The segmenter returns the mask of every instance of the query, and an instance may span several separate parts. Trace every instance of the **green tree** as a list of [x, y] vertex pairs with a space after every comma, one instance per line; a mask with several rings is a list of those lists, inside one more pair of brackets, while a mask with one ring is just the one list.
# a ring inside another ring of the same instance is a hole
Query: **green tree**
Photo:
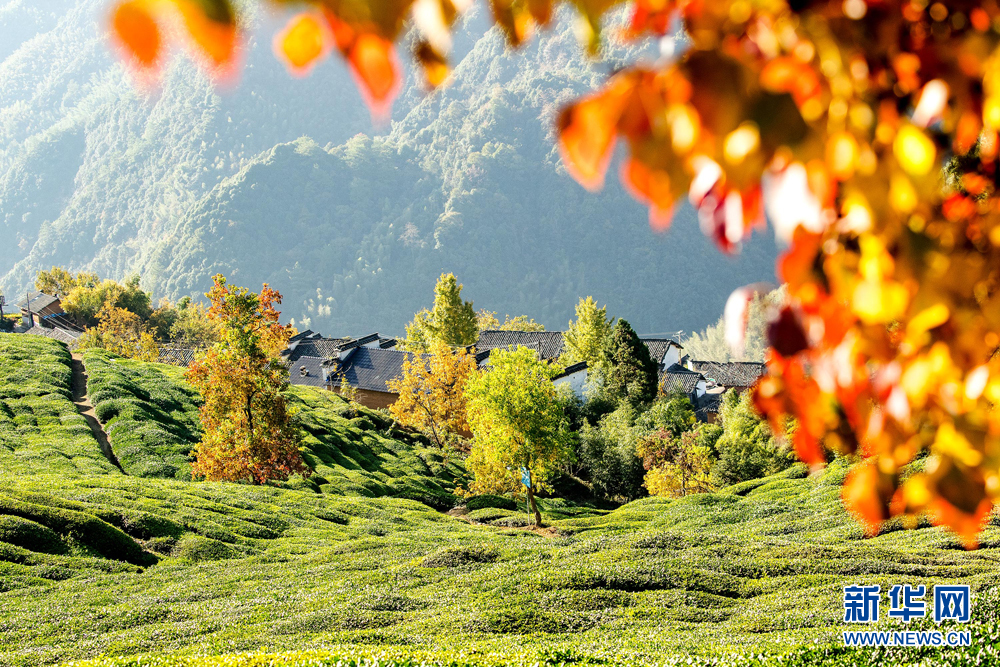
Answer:
[[590, 370], [602, 378], [606, 375], [607, 367], [606, 348], [612, 333], [612, 322], [607, 316], [607, 306], [598, 308], [593, 298], [589, 296], [581, 299], [575, 308], [576, 322], [571, 321], [563, 337], [565, 349], [561, 361], [566, 365], [586, 361]]
[[146, 323], [136, 314], [124, 309], [106, 305], [100, 312], [98, 325], [87, 329], [80, 338], [78, 344], [80, 349], [101, 348], [122, 356], [148, 362], [155, 362], [158, 357], [158, 349], [154, 337]]
[[477, 327], [479, 331], [492, 330], [517, 331], [545, 331], [545, 326], [537, 322], [525, 315], [520, 315], [513, 318], [506, 314], [502, 324], [498, 319], [496, 311], [490, 311], [482, 309], [476, 313], [477, 321]]
[[796, 460], [789, 448], [776, 441], [768, 424], [754, 410], [751, 404], [749, 392], [738, 393], [731, 389], [724, 397], [720, 412], [722, 432], [715, 445], [719, 457], [712, 470], [712, 481], [720, 487], [762, 477], [779, 472], [792, 464]]
[[462, 285], [458, 283], [453, 273], [441, 275], [435, 287], [434, 305], [431, 310], [424, 309], [416, 314], [412, 322], [406, 326], [406, 339], [401, 347], [414, 351], [426, 351], [432, 341], [439, 341], [451, 347], [457, 347], [474, 345], [478, 337], [477, 317], [471, 301], [463, 301], [461, 297]]
[[558, 369], [538, 360], [534, 351], [523, 346], [512, 350], [497, 350], [491, 354], [490, 371], [473, 374], [466, 383], [467, 418], [474, 436], [471, 453], [466, 465], [475, 477], [470, 487], [476, 494], [517, 491], [523, 467], [530, 472], [532, 483], [527, 489], [527, 495], [536, 526], [541, 525], [541, 516], [534, 496], [571, 456], [567, 423], [558, 394], [551, 380]]
[[204, 304], [194, 302], [188, 297], [183, 297], [176, 305], [177, 318], [172, 323], [169, 330], [169, 338], [176, 344], [184, 347], [195, 348], [209, 347], [214, 344], [220, 339], [221, 333], [218, 321], [209, 316], [209, 311]]
[[647, 347], [640, 339], [626, 320], [620, 318], [614, 327], [605, 347], [605, 355], [608, 366], [605, 378], [605, 386], [611, 396], [620, 401], [624, 400], [634, 405], [639, 405], [654, 400], [657, 394], [658, 382], [658, 365], [651, 357]]
[[120, 308], [133, 313], [144, 321], [148, 321], [153, 312], [150, 294], [141, 289], [138, 276], [133, 276], [122, 284], [112, 280], [101, 280], [94, 274], [78, 274], [74, 285], [62, 300], [62, 305], [65, 311], [85, 327], [93, 327], [99, 323], [99, 313], [105, 308]]
[[61, 267], [54, 266], [48, 271], [39, 271], [36, 277], [35, 288], [40, 292], [51, 295], [66, 296], [76, 287], [80, 285], [95, 285], [101, 281], [95, 273], [81, 272], [75, 275]]

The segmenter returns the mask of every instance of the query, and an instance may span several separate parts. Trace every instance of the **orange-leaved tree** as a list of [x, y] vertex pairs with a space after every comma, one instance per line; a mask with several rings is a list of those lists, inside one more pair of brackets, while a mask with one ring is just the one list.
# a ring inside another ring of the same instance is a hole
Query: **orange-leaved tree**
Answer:
[[[1000, 202], [997, 190], [1000, 143], [1000, 7], [996, 2], [908, 0], [634, 0], [621, 39], [663, 38], [679, 19], [690, 43], [682, 55], [619, 70], [597, 91], [567, 106], [559, 116], [558, 139], [566, 167], [585, 187], [600, 188], [617, 140], [628, 146], [621, 179], [647, 205], [654, 227], [667, 227], [674, 204], [686, 196], [695, 207], [703, 230], [727, 253], [768, 218], [789, 247], [776, 270], [788, 287], [788, 300], [769, 325], [768, 375], [754, 388], [755, 403], [780, 434], [789, 414], [798, 418], [792, 441], [801, 459], [820, 466], [833, 450], [860, 458], [844, 484], [844, 501], [874, 533], [888, 517], [928, 513], [972, 545], [1000, 495], [1000, 414], [991, 408], [1000, 398]], [[451, 28], [465, 0], [311, 0], [276, 41], [277, 49], [297, 71], [335, 48], [346, 57], [375, 107], [388, 105], [400, 76], [391, 45], [412, 18], [418, 32], [414, 50], [432, 86], [444, 81]], [[137, 62], [153, 65], [161, 52], [155, 17], [147, 9], [175, 4], [206, 53], [231, 52], [236, 23], [228, 0], [132, 0], [118, 7], [115, 28]], [[514, 46], [553, 18], [553, 1], [491, 0], [494, 17]], [[618, 0], [574, 0], [589, 50], [598, 50], [600, 19]], [[753, 296], [749, 290], [734, 297], [736, 306]], [[917, 472], [908, 464], [929, 453]]]
[[204, 402], [199, 414], [205, 436], [194, 448], [193, 475], [216, 481], [236, 481], [263, 484], [271, 480], [286, 480], [292, 473], [309, 474], [299, 451], [299, 435], [292, 421], [284, 392], [288, 385], [288, 372], [278, 355], [286, 346], [291, 333], [290, 327], [280, 324], [275, 306], [281, 302], [281, 294], [264, 284], [259, 295], [241, 287], [231, 286], [221, 274], [215, 276], [213, 288], [206, 295], [211, 301], [209, 317], [220, 325], [221, 339], [187, 369], [186, 378], [201, 392]]
[[466, 382], [476, 371], [475, 357], [464, 348], [453, 349], [441, 341], [432, 341], [429, 354], [413, 356], [404, 362], [402, 377], [388, 382], [389, 390], [398, 394], [399, 398], [390, 408], [390, 413], [401, 424], [415, 429], [429, 437], [441, 448], [456, 441], [456, 437], [469, 432], [466, 416], [466, 399], [464, 394]]

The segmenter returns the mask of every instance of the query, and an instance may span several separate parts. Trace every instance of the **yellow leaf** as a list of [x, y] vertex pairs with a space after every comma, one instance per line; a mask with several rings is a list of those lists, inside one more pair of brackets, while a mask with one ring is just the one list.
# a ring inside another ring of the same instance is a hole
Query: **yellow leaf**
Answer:
[[294, 17], [275, 40], [275, 51], [283, 56], [289, 68], [297, 74], [304, 74], [324, 54], [327, 47], [327, 32], [322, 22], [316, 16], [307, 13]]
[[927, 175], [934, 166], [936, 159], [936, 149], [933, 143], [923, 131], [911, 125], [905, 125], [898, 132], [893, 144], [893, 150], [897, 160], [902, 168], [909, 174], [917, 176]]

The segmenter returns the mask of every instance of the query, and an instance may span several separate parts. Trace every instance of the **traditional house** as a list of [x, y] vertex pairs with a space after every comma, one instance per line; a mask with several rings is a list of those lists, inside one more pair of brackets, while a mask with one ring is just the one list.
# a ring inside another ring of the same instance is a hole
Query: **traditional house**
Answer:
[[344, 359], [334, 363], [327, 373], [327, 388], [340, 393], [346, 380], [354, 392], [354, 400], [362, 405], [375, 409], [390, 407], [400, 396], [389, 389], [387, 382], [402, 378], [404, 362], [416, 357], [415, 353], [377, 347], [358, 346], [352, 349]]
[[588, 377], [588, 367], [586, 362], [580, 362], [566, 367], [561, 373], [553, 378], [552, 382], [557, 387], [564, 384], [569, 386], [575, 394], [582, 397], [585, 389]]
[[389, 407], [399, 397], [387, 389], [386, 381], [401, 378], [403, 361], [413, 354], [395, 350], [396, 339], [383, 337], [376, 333], [358, 338], [325, 338], [320, 334], [307, 330], [291, 338], [282, 356], [289, 369], [290, 383], [340, 392], [345, 380], [355, 391], [355, 400], [365, 406], [375, 408]]
[[30, 292], [20, 301], [16, 305], [21, 311], [23, 333], [43, 336], [59, 340], [69, 345], [74, 345], [84, 331], [72, 318], [63, 311], [60, 300], [57, 296], [37, 292]]
[[759, 378], [766, 372], [766, 364], [758, 362], [719, 362], [687, 360], [687, 367], [704, 375], [710, 384], [727, 389], [736, 389], [739, 393], [754, 385]]
[[685, 366], [689, 369], [700, 373], [707, 381], [707, 391], [696, 403], [696, 413], [700, 419], [712, 423], [716, 422], [724, 393], [731, 389], [739, 394], [751, 387], [766, 371], [766, 364], [758, 362], [724, 362], [700, 361], [684, 359]]
[[679, 390], [686, 394], [693, 404], [697, 405], [697, 400], [707, 392], [707, 382], [702, 374], [688, 369], [676, 363], [664, 369], [661, 369], [658, 375], [659, 388], [664, 394]]
[[27, 292], [24, 298], [16, 303], [16, 307], [20, 309], [22, 316], [22, 323], [24, 327], [42, 326], [46, 318], [65, 316], [59, 297], [42, 293], [37, 291]]
[[640, 337], [640, 339], [647, 347], [653, 360], [656, 361], [661, 371], [663, 371], [675, 364], [680, 363], [683, 347], [677, 342], [671, 339], [649, 338]]

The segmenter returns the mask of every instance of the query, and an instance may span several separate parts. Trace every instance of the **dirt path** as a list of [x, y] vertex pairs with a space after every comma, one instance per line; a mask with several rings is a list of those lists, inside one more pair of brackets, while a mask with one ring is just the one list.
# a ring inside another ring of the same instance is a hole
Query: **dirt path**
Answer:
[[87, 375], [81, 356], [76, 353], [72, 353], [72, 380], [71, 389], [73, 402], [86, 421], [107, 459], [120, 470], [125, 473], [115, 455], [108, 437], [96, 416], [94, 408], [87, 393]]

